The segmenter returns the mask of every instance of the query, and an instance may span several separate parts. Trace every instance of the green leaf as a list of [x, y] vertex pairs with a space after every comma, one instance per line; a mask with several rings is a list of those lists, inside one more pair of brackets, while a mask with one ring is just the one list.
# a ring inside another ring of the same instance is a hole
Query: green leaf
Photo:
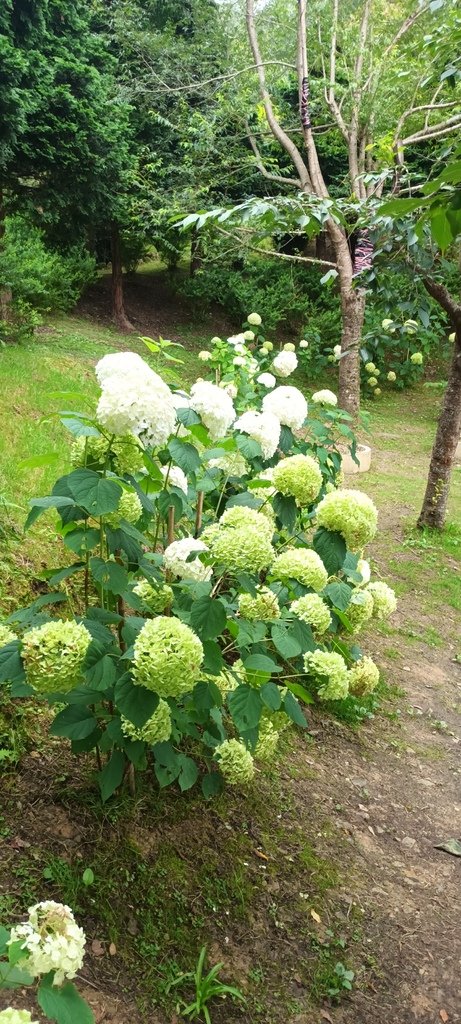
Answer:
[[178, 438], [172, 438], [168, 445], [168, 450], [175, 464], [180, 467], [187, 476], [195, 472], [201, 466], [201, 458], [195, 446], [188, 442]]
[[202, 778], [202, 791], [205, 798], [209, 799], [221, 793], [224, 787], [224, 781], [222, 775], [218, 772], [211, 772]]
[[83, 883], [86, 887], [91, 886], [94, 882], [94, 873], [91, 868], [87, 868], [83, 873], [82, 878]]
[[181, 791], [184, 792], [190, 789], [196, 782], [199, 774], [197, 766], [193, 759], [182, 754], [179, 757], [180, 768], [178, 780]]
[[347, 551], [346, 544], [342, 536], [338, 532], [330, 531], [322, 527], [320, 527], [313, 536], [313, 547], [322, 560], [329, 575], [333, 575], [341, 569], [345, 560]]
[[435, 849], [439, 849], [449, 853], [457, 857], [461, 857], [461, 842], [453, 838], [448, 840], [441, 843], [435, 845]]
[[134, 685], [127, 673], [118, 680], [116, 685], [114, 697], [116, 705], [119, 711], [134, 724], [137, 728], [141, 728], [154, 713], [157, 708], [159, 703], [159, 699], [158, 695], [144, 687], [138, 685]]
[[100, 535], [99, 530], [92, 528], [85, 529], [79, 526], [70, 530], [63, 535], [63, 540], [65, 545], [76, 554], [80, 554], [88, 552], [95, 548], [100, 543]]
[[84, 664], [84, 669], [87, 685], [94, 688], [97, 691], [105, 691], [114, 684], [116, 677], [116, 666], [114, 658], [109, 655], [105, 647], [100, 642], [93, 640], [88, 649]]
[[349, 605], [352, 592], [352, 589], [345, 582], [332, 582], [325, 587], [323, 593], [327, 597], [328, 597], [334, 607], [344, 612]]
[[123, 567], [114, 561], [105, 561], [97, 556], [90, 559], [90, 569], [96, 581], [105, 589], [116, 595], [122, 595], [128, 588], [128, 573]]
[[262, 686], [259, 692], [263, 703], [271, 710], [276, 711], [280, 709], [282, 699], [280, 689], [274, 682], [268, 682]]
[[34, 979], [24, 970], [12, 965], [7, 962], [0, 962], [0, 990], [3, 988], [13, 989], [20, 988], [34, 984]]
[[153, 749], [155, 761], [154, 770], [161, 789], [170, 784], [178, 778], [181, 768], [180, 755], [177, 754], [170, 742], [164, 742], [155, 745]]
[[190, 621], [192, 627], [198, 634], [202, 640], [213, 640], [222, 633], [225, 627], [227, 619], [226, 609], [223, 603], [220, 599], [214, 599], [208, 596], [204, 596], [195, 601], [192, 606]]
[[37, 520], [42, 513], [52, 508], [58, 509], [75, 505], [75, 502], [70, 498], [58, 495], [52, 495], [47, 497], [30, 499], [29, 503], [32, 508], [28, 515], [23, 529], [27, 531], [32, 524]]
[[67, 485], [72, 496], [78, 505], [93, 516], [103, 516], [116, 510], [122, 493], [122, 488], [115, 481], [102, 477], [96, 472], [86, 469], [77, 469], [67, 477]]
[[290, 631], [292, 636], [297, 640], [300, 645], [303, 654], [309, 651], [316, 651], [317, 645], [314, 639], [311, 627], [306, 623], [300, 620], [296, 619], [292, 622]]
[[7, 950], [8, 943], [10, 938], [10, 931], [4, 927], [0, 925], [0, 957], [4, 956]]
[[95, 1019], [93, 1012], [72, 983], [68, 982], [61, 986], [53, 986], [49, 982], [42, 981], [38, 988], [37, 995], [38, 1004], [47, 1018], [60, 1024], [94, 1024]]
[[213, 675], [219, 675], [224, 665], [224, 661], [222, 655], [219, 645], [214, 641], [203, 641], [204, 655], [203, 671]]
[[289, 452], [293, 446], [294, 442], [294, 436], [290, 428], [285, 425], [282, 425], [281, 430], [279, 444], [278, 446], [285, 454]]
[[289, 681], [288, 680], [287, 685], [288, 689], [305, 704], [314, 704], [315, 702], [313, 697], [305, 687], [298, 683]]
[[20, 641], [11, 641], [0, 649], [0, 683], [3, 682], [11, 683], [16, 681], [21, 682], [25, 679], [25, 672], [19, 651], [20, 645]]
[[280, 666], [270, 658], [265, 655], [257, 654], [250, 655], [245, 661], [244, 664], [245, 671], [252, 672], [260, 672], [272, 674], [275, 673], [280, 673], [282, 670]]
[[277, 492], [274, 496], [272, 503], [275, 512], [282, 525], [288, 530], [292, 532], [296, 523], [298, 511], [295, 499], [289, 496], [285, 496]]
[[157, 505], [162, 518], [167, 519], [169, 508], [173, 507], [175, 512], [175, 519], [177, 520], [181, 518], [183, 511], [183, 501], [179, 494], [171, 492], [164, 488], [157, 497]]
[[228, 695], [228, 705], [233, 720], [239, 732], [254, 728], [258, 725], [261, 716], [262, 708], [262, 702], [259, 692], [246, 684], [242, 684]]
[[251, 461], [253, 458], [262, 458], [262, 450], [260, 444], [255, 440], [243, 434], [237, 434], [235, 437], [236, 443], [239, 450], [246, 459]]
[[105, 802], [109, 799], [120, 785], [123, 779], [125, 769], [126, 761], [124, 753], [118, 750], [114, 750], [109, 761], [98, 775], [98, 778], [102, 800]]
[[248, 507], [256, 510], [260, 508], [262, 503], [261, 499], [254, 496], [249, 491], [245, 491], [230, 497], [226, 503], [226, 509], [238, 506]]
[[85, 563], [79, 562], [70, 566], [63, 568], [55, 573], [49, 580], [50, 586], [57, 586], [59, 583], [85, 568]]
[[80, 705], [69, 705], [57, 715], [52, 724], [50, 730], [51, 735], [65, 737], [74, 740], [82, 740], [89, 736], [97, 726], [97, 722], [92, 713], [88, 708]]
[[293, 695], [293, 694], [289, 689], [284, 698], [284, 709], [289, 718], [297, 725], [303, 727], [307, 727], [307, 721], [303, 713], [297, 700]]
[[41, 467], [50, 465], [56, 462], [59, 458], [59, 453], [55, 451], [51, 451], [43, 454], [30, 457], [19, 462], [18, 467], [20, 469], [40, 468]]
[[200, 418], [195, 411], [188, 407], [181, 407], [176, 410], [176, 416], [178, 420], [183, 426], [188, 427], [195, 425], [200, 425]]
[[302, 647], [297, 638], [292, 635], [290, 627], [282, 623], [275, 623], [271, 629], [271, 634], [274, 645], [282, 657], [288, 660], [298, 656], [302, 651]]

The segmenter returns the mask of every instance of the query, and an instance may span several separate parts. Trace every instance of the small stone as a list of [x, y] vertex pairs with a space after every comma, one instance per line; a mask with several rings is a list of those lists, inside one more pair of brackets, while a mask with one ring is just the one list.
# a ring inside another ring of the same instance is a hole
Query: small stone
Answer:
[[404, 847], [408, 848], [412, 848], [416, 845], [416, 841], [413, 837], [405, 836], [401, 841], [401, 845]]

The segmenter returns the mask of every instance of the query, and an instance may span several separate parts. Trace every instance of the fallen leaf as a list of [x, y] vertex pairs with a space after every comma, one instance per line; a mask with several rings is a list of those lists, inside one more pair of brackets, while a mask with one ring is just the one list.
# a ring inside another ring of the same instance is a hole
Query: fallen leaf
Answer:
[[263, 860], [268, 861], [269, 857], [263, 853], [255, 849], [256, 850], [253, 850], [254, 855]]
[[450, 839], [446, 841], [435, 845], [435, 849], [439, 849], [461, 858], [461, 842], [455, 839]]
[[329, 1022], [329, 1024], [333, 1024], [333, 1020], [330, 1014], [326, 1010], [322, 1010], [321, 1012], [321, 1016], [322, 1020]]
[[112, 942], [109, 946], [109, 954], [112, 956], [116, 955], [117, 949], [116, 945]]
[[447, 1024], [449, 1017], [447, 1013], [444, 1009], [443, 1009], [439, 1011], [439, 1015], [441, 1020], [443, 1024]]
[[315, 910], [311, 909], [310, 914], [314, 921], [319, 924], [321, 923], [321, 918]]
[[94, 939], [91, 944], [91, 950], [95, 956], [103, 956], [105, 951], [103, 945], [100, 940]]

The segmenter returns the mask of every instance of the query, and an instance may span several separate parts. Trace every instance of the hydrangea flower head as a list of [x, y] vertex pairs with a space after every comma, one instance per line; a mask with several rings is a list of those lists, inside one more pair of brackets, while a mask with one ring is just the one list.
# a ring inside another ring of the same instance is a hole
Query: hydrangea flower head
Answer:
[[[258, 527], [246, 524], [239, 527], [228, 528], [219, 526], [217, 531], [209, 540], [211, 550], [213, 558], [218, 564], [231, 573], [246, 571], [252, 573], [258, 573], [270, 566], [274, 558], [274, 550], [272, 546], [267, 528], [262, 530]], [[260, 519], [270, 526], [271, 534], [272, 530], [271, 523], [261, 515]]]
[[372, 594], [373, 602], [373, 617], [381, 620], [390, 616], [397, 609], [397, 601], [395, 593], [384, 581], [376, 581], [368, 584], [367, 591]]
[[[261, 445], [264, 460], [270, 459], [274, 455], [278, 445], [280, 437], [280, 421], [275, 415], [263, 409], [263, 413], [251, 410], [246, 411], [243, 415], [238, 418], [234, 425], [235, 429], [247, 434]], [[264, 396], [263, 405], [265, 401], [268, 396]]]
[[299, 430], [303, 425], [307, 416], [308, 408], [306, 400], [300, 390], [291, 386], [282, 385], [275, 388], [275, 389], [264, 396], [262, 404], [263, 413], [271, 413], [278, 419], [281, 424], [288, 426], [292, 430]]
[[255, 333], [251, 330], [246, 330], [248, 331], [243, 332], [243, 337], [245, 341], [246, 342], [250, 342], [254, 341], [255, 337]]
[[292, 495], [300, 506], [310, 505], [316, 498], [322, 486], [322, 475], [318, 461], [308, 455], [298, 454], [281, 460], [274, 469], [273, 480], [278, 491], [285, 495]]
[[318, 554], [311, 549], [303, 548], [289, 548], [277, 555], [273, 564], [271, 572], [274, 578], [283, 582], [293, 579], [305, 586], [319, 592], [323, 590], [327, 583], [328, 575], [324, 565]]
[[173, 542], [165, 549], [163, 557], [166, 570], [170, 572], [174, 575], [184, 579], [193, 579], [199, 581], [207, 581], [211, 576], [212, 572], [210, 567], [204, 565], [198, 557], [188, 561], [189, 556], [196, 551], [197, 555], [209, 550], [206, 544], [201, 540], [196, 539], [192, 537], [185, 537]]
[[328, 652], [317, 650], [313, 652], [307, 652], [304, 657], [304, 664], [306, 671], [315, 676], [320, 683], [317, 692], [320, 698], [326, 700], [335, 700], [344, 699], [348, 693], [348, 672], [346, 663], [342, 655], [335, 652]]
[[129, 374], [140, 375], [147, 373], [153, 372], [148, 365], [138, 354], [131, 352], [118, 352], [108, 354], [98, 361], [95, 368], [96, 377], [100, 386], [104, 387], [109, 379], [113, 377], [119, 378]]
[[345, 613], [351, 624], [354, 633], [358, 633], [364, 624], [371, 619], [373, 612], [373, 598], [367, 588], [358, 588], [352, 594], [350, 602]]
[[169, 466], [162, 466], [161, 469], [162, 476], [164, 477], [166, 485], [175, 487], [183, 491], [187, 496], [188, 488], [188, 483], [186, 475], [180, 467], [173, 465]]
[[1, 648], [14, 641], [17, 640], [17, 637], [13, 630], [8, 626], [0, 622], [0, 648]]
[[215, 750], [215, 755], [218, 762], [222, 774], [226, 781], [231, 785], [243, 785], [251, 781], [254, 776], [254, 761], [250, 751], [246, 748], [242, 742], [232, 738], [221, 743]]
[[337, 406], [338, 402], [337, 396], [330, 390], [324, 389], [317, 392], [312, 395], [312, 401], [317, 404], [325, 405], [330, 406]]
[[291, 352], [295, 352], [296, 348], [296, 346], [292, 343], [285, 343], [283, 346], [283, 350], [286, 351]]
[[249, 465], [239, 451], [226, 454], [217, 458], [211, 459], [208, 464], [210, 468], [216, 468], [221, 470], [227, 477], [243, 477], [249, 473]]
[[389, 330], [393, 325], [393, 320], [388, 318], [384, 318], [382, 322], [382, 328], [385, 330]]
[[379, 670], [371, 657], [365, 656], [358, 660], [349, 671], [348, 676], [350, 693], [358, 698], [369, 694], [375, 690], [379, 682]]
[[387, 380], [390, 382], [395, 382], [397, 378], [396, 373], [393, 371], [389, 371], [387, 375]]
[[142, 514], [142, 504], [136, 492], [134, 491], [123, 490], [116, 511], [105, 516], [106, 525], [115, 529], [119, 526], [122, 519], [129, 523], [133, 524], [137, 522]]
[[268, 390], [274, 388], [276, 384], [276, 379], [274, 375], [269, 372], [262, 372], [257, 378], [257, 382], [263, 386]]
[[138, 728], [128, 719], [121, 715], [121, 725], [123, 734], [133, 741], [142, 741], [152, 746], [158, 743], [167, 741], [170, 738], [172, 729], [170, 708], [165, 700], [160, 699], [157, 708], [153, 714], [142, 727]]
[[65, 979], [73, 979], [82, 967], [85, 943], [85, 934], [77, 924], [71, 910], [68, 906], [52, 901], [44, 901], [29, 908], [27, 922], [14, 926], [11, 931], [10, 944], [22, 941], [22, 947], [26, 954], [26, 959], [18, 961], [18, 966], [23, 968], [35, 978], [54, 972], [53, 985], [61, 986]]
[[161, 614], [172, 603], [173, 597], [173, 591], [171, 587], [165, 584], [155, 588], [146, 580], [139, 580], [133, 588], [133, 592], [140, 598], [153, 614]]
[[373, 388], [377, 386], [378, 382], [376, 377], [373, 376], [368, 379], [368, 385]]
[[101, 436], [79, 436], [72, 442], [70, 450], [70, 462], [73, 468], [88, 467], [98, 469], [102, 469], [107, 463], [109, 446], [107, 439]]
[[144, 624], [135, 641], [133, 659], [133, 682], [153, 691], [163, 698], [178, 697], [193, 690], [198, 679], [204, 654], [200, 639], [189, 627], [174, 617], [158, 616]]
[[269, 588], [262, 586], [257, 586], [257, 593], [254, 597], [248, 593], [243, 593], [239, 595], [238, 600], [239, 611], [241, 616], [251, 621], [258, 620], [274, 620], [280, 617], [280, 606], [276, 595]]
[[143, 450], [140, 444], [139, 439], [132, 434], [130, 434], [114, 439], [111, 444], [111, 448], [114, 453], [114, 469], [118, 474], [123, 476], [127, 473], [133, 474], [140, 471], [144, 467], [143, 456]]
[[259, 724], [258, 739], [255, 747], [254, 754], [255, 759], [259, 760], [264, 763], [272, 763], [275, 755], [279, 740], [279, 733], [275, 728], [270, 719], [261, 719]]
[[216, 385], [206, 381], [198, 381], [191, 387], [190, 404], [192, 409], [201, 417], [202, 421], [207, 428], [212, 439], [223, 437], [235, 419], [236, 413], [230, 396]]
[[353, 551], [361, 549], [374, 538], [377, 528], [377, 510], [371, 498], [361, 491], [349, 489], [340, 489], [326, 495], [319, 504], [316, 511], [318, 525], [332, 531], [339, 532], [343, 537], [348, 547]]
[[292, 602], [290, 610], [295, 616], [309, 625], [316, 634], [320, 635], [327, 631], [331, 623], [331, 615], [328, 606], [318, 594], [307, 594]]
[[69, 692], [80, 682], [83, 664], [91, 639], [91, 635], [84, 625], [71, 620], [54, 620], [29, 630], [24, 636], [22, 646], [22, 656], [25, 666], [27, 681], [38, 693], [45, 693], [55, 691]]
[[308, 341], [305, 339], [301, 339], [299, 343], [299, 347], [302, 349], [307, 349], [309, 345]]
[[381, 388], [377, 387], [374, 390], [374, 397], [379, 397], [381, 394], [382, 393]]
[[[105, 375], [102, 384], [102, 390], [97, 409], [97, 419], [106, 430], [117, 436], [133, 434], [142, 439], [145, 443], [154, 447], [160, 447], [165, 444], [175, 427], [176, 413], [170, 389], [158, 374], [154, 373], [144, 361], [140, 360], [141, 368], [124, 373], [118, 372]], [[114, 358], [125, 355], [119, 352]], [[103, 361], [112, 357], [104, 357]]]
[[212, 359], [212, 353], [207, 350], [203, 350], [198, 353], [198, 357], [200, 361], [206, 362]]
[[421, 352], [416, 352], [411, 355], [410, 360], [412, 364], [417, 365], [422, 365], [423, 361], [423, 356]]
[[245, 506], [237, 506], [237, 505], [225, 510], [219, 521], [219, 527], [243, 528], [254, 529], [263, 532], [267, 537], [271, 542], [274, 530], [272, 522], [262, 515], [255, 509]]
[[284, 349], [273, 359], [272, 366], [277, 376], [285, 378], [291, 375], [297, 367], [298, 361], [294, 351], [287, 351]]
[[18, 1010], [10, 1007], [0, 1012], [0, 1024], [38, 1024], [38, 1021], [33, 1021], [30, 1012], [26, 1010]]
[[363, 559], [359, 559], [357, 565], [357, 572], [361, 575], [362, 579], [358, 586], [362, 587], [367, 584], [370, 580], [371, 574], [371, 569], [370, 564], [367, 560]]
[[262, 319], [261, 317], [258, 313], [254, 312], [249, 314], [247, 318], [247, 322], [253, 326], [260, 326], [262, 323]]
[[375, 372], [376, 368], [375, 364], [373, 362], [369, 362], [365, 364], [365, 369], [368, 374], [372, 374]]
[[342, 350], [342, 348], [340, 344], [338, 344], [334, 346], [333, 353], [336, 360], [339, 360], [341, 356]]

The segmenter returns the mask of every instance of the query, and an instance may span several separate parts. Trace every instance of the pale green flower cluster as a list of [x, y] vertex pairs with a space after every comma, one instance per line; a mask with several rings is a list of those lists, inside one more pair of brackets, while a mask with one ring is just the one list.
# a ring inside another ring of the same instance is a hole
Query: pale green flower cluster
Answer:
[[423, 361], [423, 356], [421, 352], [416, 352], [411, 355], [410, 360], [412, 364], [417, 365], [422, 365]]
[[133, 591], [146, 605], [153, 614], [160, 614], [170, 605], [173, 599], [173, 591], [171, 587], [167, 585], [162, 585], [155, 589], [147, 580], [139, 580], [134, 587]]
[[208, 464], [210, 468], [216, 468], [221, 470], [227, 477], [244, 477], [249, 471], [249, 467], [244, 457], [238, 452], [232, 452], [220, 457], [210, 460]]
[[52, 901], [44, 901], [29, 908], [29, 914], [27, 922], [14, 926], [11, 932], [9, 945], [21, 941], [26, 957], [18, 961], [19, 968], [24, 968], [34, 979], [54, 971], [53, 985], [61, 986], [65, 979], [73, 979], [81, 968], [83, 963], [85, 941], [85, 934], [77, 924], [71, 910], [68, 906]]
[[318, 554], [313, 550], [305, 548], [289, 548], [278, 555], [275, 559], [271, 571], [274, 578], [283, 582], [293, 578], [303, 585], [319, 592], [323, 590], [327, 583], [328, 575], [324, 565]]
[[356, 551], [362, 548], [374, 538], [377, 528], [377, 510], [371, 498], [362, 492], [349, 489], [342, 489], [327, 494], [317, 506], [317, 519], [318, 525], [341, 534], [351, 550]]
[[260, 586], [257, 588], [258, 594], [254, 597], [248, 593], [239, 594], [238, 601], [239, 611], [241, 616], [251, 621], [256, 620], [274, 620], [280, 617], [280, 606], [276, 595], [269, 588]]
[[373, 612], [373, 598], [368, 589], [365, 588], [354, 591], [345, 613], [352, 627], [354, 633], [358, 633], [364, 624], [371, 619]]
[[223, 669], [218, 676], [214, 676], [207, 674], [201, 677], [215, 684], [221, 692], [223, 699], [230, 692], [234, 690], [245, 681], [244, 674], [240, 672], [240, 666], [244, 669], [240, 660], [232, 666], [232, 671], [229, 669]]
[[387, 375], [387, 380], [390, 382], [395, 382], [397, 378], [396, 373], [393, 371], [389, 371]]
[[143, 456], [143, 450], [137, 437], [131, 434], [127, 434], [112, 441], [111, 448], [114, 453], [114, 468], [117, 473], [122, 476], [128, 473], [133, 474], [140, 471], [144, 467]]
[[124, 520], [129, 523], [133, 524], [138, 521], [142, 513], [142, 504], [136, 492], [124, 490], [120, 498], [116, 511], [105, 516], [105, 521], [108, 526], [116, 529], [120, 525], [120, 521]]
[[18, 639], [16, 635], [7, 625], [0, 623], [0, 648], [1, 648], [14, 641]]
[[373, 601], [373, 617], [381, 620], [386, 618], [392, 614], [397, 608], [397, 601], [395, 593], [384, 581], [376, 581], [368, 584], [367, 591], [372, 595]]
[[204, 654], [201, 642], [197, 635], [185, 624], [173, 617], [160, 616], [145, 623], [135, 641], [133, 659], [133, 682], [155, 692], [163, 698], [178, 697], [193, 690], [198, 679]]
[[311, 626], [315, 633], [322, 634], [328, 630], [332, 620], [328, 606], [318, 594], [307, 594], [291, 603], [291, 612], [298, 618]]
[[53, 620], [30, 630], [23, 636], [22, 655], [26, 672], [27, 681], [38, 693], [46, 693], [59, 690], [65, 692], [70, 691], [80, 682], [83, 664], [91, 639], [91, 635], [84, 625], [71, 620]]
[[214, 561], [230, 572], [248, 571], [257, 573], [263, 569], [267, 569], [274, 559], [274, 552], [271, 542], [273, 527], [271, 520], [252, 509], [242, 506], [235, 506], [224, 513], [217, 528], [211, 527], [204, 533]]
[[317, 691], [319, 697], [324, 700], [337, 700], [347, 698], [348, 690], [348, 672], [346, 663], [343, 657], [337, 653], [318, 650], [314, 652], [307, 652], [304, 657], [304, 665], [307, 672], [316, 676], [321, 683]]
[[318, 461], [309, 456], [299, 454], [281, 460], [274, 469], [273, 480], [278, 491], [283, 494], [293, 496], [300, 506], [310, 505], [315, 500], [322, 486], [322, 475]]
[[102, 436], [80, 436], [75, 439], [72, 444], [70, 450], [70, 460], [71, 464], [74, 468], [78, 468], [86, 466], [94, 466], [98, 468], [103, 469], [108, 459], [109, 445], [107, 439]]
[[262, 719], [259, 725], [258, 738], [254, 752], [255, 759], [268, 763], [272, 762], [275, 755], [279, 740], [279, 733], [269, 719]]
[[121, 475], [138, 472], [143, 466], [143, 459], [142, 450], [138, 438], [130, 433], [121, 437], [113, 439], [109, 447], [107, 439], [102, 436], [80, 436], [72, 443], [70, 453], [70, 460], [73, 467], [77, 468], [88, 466], [103, 470], [108, 462], [109, 449], [114, 455], [114, 470]]
[[167, 741], [170, 737], [172, 729], [170, 708], [166, 701], [160, 699], [158, 706], [153, 714], [142, 727], [138, 728], [124, 716], [121, 717], [121, 723], [123, 734], [132, 740], [142, 741], [150, 745], [154, 745], [161, 742]]
[[274, 530], [271, 522], [261, 516], [260, 512], [247, 506], [234, 506], [224, 511], [219, 521], [219, 526], [229, 528], [244, 528], [262, 530], [270, 542], [271, 542]]
[[30, 1012], [26, 1010], [18, 1010], [10, 1007], [0, 1012], [0, 1024], [38, 1024], [38, 1021], [33, 1021]]
[[349, 690], [352, 695], [359, 697], [365, 696], [373, 692], [376, 688], [379, 682], [379, 669], [370, 657], [364, 655], [348, 672]]
[[312, 400], [315, 404], [319, 404], [329, 406], [337, 407], [338, 401], [337, 397], [330, 389], [324, 389], [317, 392], [312, 395]]
[[215, 755], [218, 761], [221, 772], [223, 776], [230, 785], [242, 785], [251, 781], [254, 777], [254, 760], [250, 752], [241, 741], [232, 738], [221, 743], [215, 750]]

